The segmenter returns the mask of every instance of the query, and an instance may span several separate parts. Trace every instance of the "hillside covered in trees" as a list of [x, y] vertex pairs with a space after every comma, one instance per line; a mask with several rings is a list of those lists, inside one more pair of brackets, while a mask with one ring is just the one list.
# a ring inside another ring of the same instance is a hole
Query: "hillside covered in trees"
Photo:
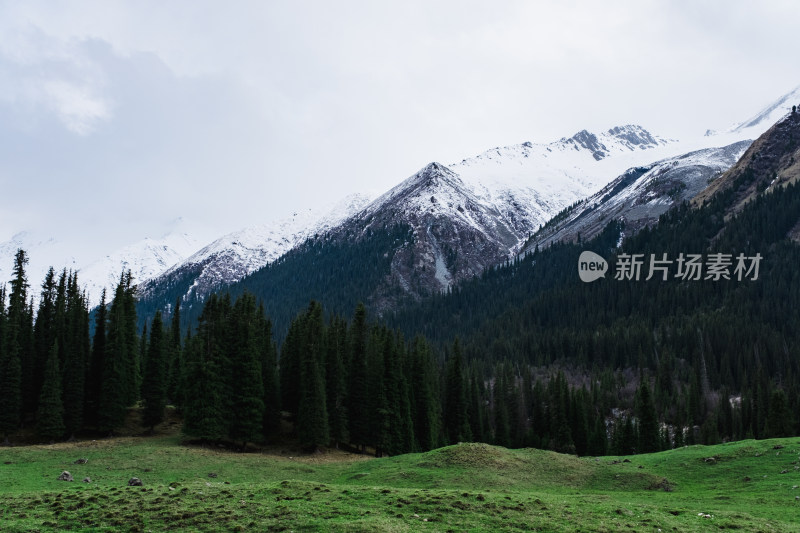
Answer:
[[[8, 293], [0, 291], [0, 432], [8, 443], [24, 428], [43, 441], [112, 433], [124, 423], [129, 407], [140, 406], [144, 425], [152, 430], [162, 419], [168, 403], [182, 414], [184, 435], [191, 440], [234, 442], [241, 446], [292, 437], [311, 450], [324, 446], [346, 446], [379, 455], [424, 450], [461, 441], [482, 441], [513, 447], [530, 446], [584, 454], [647, 452], [697, 442], [800, 435], [800, 263], [797, 229], [800, 224], [800, 184], [783, 167], [793, 168], [799, 117], [793, 114], [766, 134], [770, 152], [749, 153], [700, 206], [683, 205], [662, 215], [657, 225], [624, 238], [624, 221], [613, 221], [592, 241], [557, 244], [491, 270], [446, 292], [375, 319], [358, 300], [390, 268], [384, 245], [410, 238], [407, 226], [383, 227], [348, 248], [343, 242], [309, 241], [302, 250], [251, 276], [247, 282], [192, 304], [197, 326], [186, 328], [184, 302], [178, 299], [167, 315], [137, 313], [136, 288], [129, 273], [122, 275], [110, 303], [97, 307], [92, 320], [75, 272], [48, 272], [34, 310], [22, 249], [17, 253]], [[585, 249], [600, 254], [612, 265], [606, 278], [584, 284], [577, 275], [578, 258]], [[247, 289], [271, 292], [282, 304], [273, 311]], [[641, 276], [626, 275], [620, 265], [637, 257], [643, 260]], [[286, 324], [276, 336], [273, 312]], [[693, 256], [698, 270], [691, 276], [686, 270]]]

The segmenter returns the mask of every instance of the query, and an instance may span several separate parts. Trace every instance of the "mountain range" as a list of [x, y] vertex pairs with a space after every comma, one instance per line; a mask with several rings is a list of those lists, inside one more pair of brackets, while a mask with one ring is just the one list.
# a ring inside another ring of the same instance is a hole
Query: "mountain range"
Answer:
[[581, 132], [548, 144], [525, 143], [493, 149], [452, 164], [431, 163], [376, 199], [364, 194], [351, 194], [322, 214], [301, 209], [288, 219], [231, 233], [203, 246], [188, 229], [178, 228], [157, 239], [144, 239], [83, 266], [56, 241], [23, 233], [0, 245], [0, 279], [8, 279], [12, 255], [19, 246], [25, 248], [32, 259], [28, 278], [35, 287], [48, 265], [77, 269], [92, 303], [97, 303], [102, 289], [112, 287], [124, 269], [130, 269], [140, 286], [140, 295], [153, 301], [169, 287], [171, 295], [182, 294], [183, 299], [201, 298], [215, 287], [228, 286], [250, 276], [308, 240], [321, 237], [341, 243], [396, 224], [407, 224], [412, 235], [400, 247], [384, 250], [390, 265], [374, 303], [380, 308], [390, 306], [397, 297], [385, 297], [399, 287], [400, 295], [419, 298], [448, 288], [518, 254], [562, 240], [592, 237], [611, 218], [625, 218], [630, 232], [650, 223], [670, 207], [694, 196], [712, 180], [731, 167], [752, 142], [800, 99], [800, 87], [746, 120], [719, 132], [708, 132], [702, 138], [679, 141], [661, 138], [636, 125], [619, 126], [600, 133]]

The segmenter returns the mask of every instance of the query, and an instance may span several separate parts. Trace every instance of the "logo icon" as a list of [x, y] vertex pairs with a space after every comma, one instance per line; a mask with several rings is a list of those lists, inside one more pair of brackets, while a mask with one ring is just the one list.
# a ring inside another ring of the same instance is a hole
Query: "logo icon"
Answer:
[[583, 251], [580, 255], [578, 263], [578, 271], [580, 279], [584, 282], [588, 283], [604, 277], [608, 269], [608, 263], [602, 256], [590, 251]]

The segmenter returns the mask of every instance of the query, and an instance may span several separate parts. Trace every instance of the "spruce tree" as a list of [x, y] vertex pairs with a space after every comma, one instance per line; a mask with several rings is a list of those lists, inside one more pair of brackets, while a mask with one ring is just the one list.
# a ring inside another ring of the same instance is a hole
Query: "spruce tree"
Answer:
[[460, 342], [456, 339], [453, 346], [453, 352], [448, 363], [446, 384], [445, 409], [444, 413], [445, 421], [445, 428], [449, 444], [454, 444], [461, 441], [471, 441], [471, 433], [467, 417], [467, 405], [466, 390], [462, 362]]
[[329, 425], [331, 441], [336, 448], [342, 443], [347, 442], [349, 438], [346, 404], [346, 397], [347, 381], [345, 371], [344, 355], [347, 348], [347, 326], [344, 320], [334, 317], [330, 322], [326, 331], [326, 358], [325, 369], [327, 398], [326, 402], [329, 418]]
[[367, 347], [367, 365], [368, 415], [369, 428], [368, 433], [368, 442], [374, 446], [376, 458], [387, 454], [391, 439], [390, 428], [391, 420], [387, 396], [385, 362], [385, 352], [391, 348], [391, 338], [387, 339], [387, 333], [385, 329], [374, 325], [372, 329]]
[[351, 329], [349, 365], [348, 371], [349, 381], [349, 393], [347, 399], [347, 412], [349, 416], [350, 426], [349, 425], [351, 443], [361, 446], [362, 453], [369, 440], [369, 424], [370, 416], [368, 410], [369, 400], [367, 362], [367, 335], [366, 312], [364, 305], [359, 303], [355, 311]]
[[171, 319], [170, 333], [167, 346], [168, 362], [168, 369], [167, 398], [172, 404], [177, 406], [179, 402], [180, 377], [182, 372], [182, 360], [181, 331], [181, 298], [178, 296], [174, 306]]
[[785, 392], [780, 389], [775, 389], [771, 394], [767, 419], [764, 432], [766, 438], [788, 437], [793, 435], [793, 424], [792, 415], [788, 408], [788, 403]]
[[636, 400], [636, 406], [639, 432], [638, 439], [637, 453], [650, 453], [659, 451], [660, 447], [659, 426], [656, 411], [653, 402], [647, 377], [642, 377]]
[[151, 323], [149, 340], [141, 390], [141, 395], [144, 405], [142, 416], [143, 425], [150, 428], [151, 433], [155, 426], [163, 421], [166, 402], [166, 366], [165, 355], [170, 350], [164, 341], [162, 317], [161, 312], [157, 311]]
[[277, 364], [277, 350], [272, 337], [272, 322], [266, 318], [263, 306], [260, 304], [258, 312], [259, 351], [261, 360], [264, 411], [262, 424], [265, 440], [269, 440], [280, 432], [280, 395]]
[[102, 290], [100, 303], [95, 310], [95, 328], [91, 351], [86, 384], [86, 414], [87, 422], [91, 425], [96, 425], [98, 421], [98, 412], [104, 368], [106, 360], [106, 328], [107, 322], [106, 289]]
[[279, 371], [281, 402], [282, 409], [289, 412], [296, 419], [299, 410], [301, 387], [301, 369], [302, 349], [304, 341], [303, 334], [305, 315], [301, 314], [291, 322], [280, 353], [279, 366]]
[[505, 380], [506, 376], [501, 363], [495, 366], [495, 380], [493, 390], [494, 439], [494, 443], [498, 445], [507, 447], [511, 445], [511, 432], [508, 408], [506, 400], [506, 384]]
[[[132, 405], [138, 395], [138, 391], [134, 390], [136, 383], [136, 353], [139, 349], [135, 338], [131, 339], [132, 331], [135, 335], [135, 315], [130, 318], [127, 300], [132, 296], [130, 289], [130, 275], [124, 272], [117, 286], [108, 316], [108, 322], [106, 332], [106, 351], [103, 366], [98, 413], [98, 430], [111, 432], [124, 423], [127, 408]], [[130, 328], [132, 317], [134, 329]]]
[[64, 326], [65, 330], [63, 337], [66, 344], [63, 351], [62, 387], [64, 407], [64, 421], [67, 433], [72, 438], [84, 425], [85, 383], [89, 353], [89, 323], [87, 306], [78, 284], [77, 273], [72, 273], [67, 279], [65, 318]]
[[419, 336], [413, 342], [412, 354], [413, 370], [411, 377], [411, 389], [414, 394], [414, 413], [413, 420], [414, 434], [419, 450], [424, 451], [436, 448], [439, 443], [440, 428], [439, 424], [440, 418], [439, 413], [440, 405], [437, 399], [436, 387], [437, 377], [437, 370], [432, 359], [431, 349], [423, 337]]
[[50, 351], [55, 340], [54, 323], [56, 289], [55, 270], [50, 267], [42, 284], [40, 298], [34, 327], [35, 361], [33, 372], [33, 386], [29, 398], [26, 402], [33, 401], [35, 406], [38, 401], [44, 378], [44, 374]]
[[64, 436], [66, 429], [64, 422], [64, 410], [61, 389], [61, 374], [59, 368], [58, 341], [54, 341], [47, 361], [37, 414], [37, 435], [46, 441], [53, 441], [60, 440]]
[[222, 372], [223, 360], [222, 351], [225, 304], [213, 293], [208, 299], [198, 320], [197, 334], [185, 342], [184, 389], [184, 418], [182, 430], [184, 435], [206, 441], [216, 441], [226, 437], [228, 428], [226, 419], [227, 411], [224, 397], [226, 390]]
[[322, 367], [324, 350], [323, 342], [324, 336], [324, 328], [321, 305], [316, 302], [311, 302], [305, 318], [305, 326], [303, 330], [303, 350], [301, 362], [300, 401], [298, 411], [297, 427], [299, 440], [309, 448], [315, 450], [320, 446], [329, 443], [329, 433], [324, 374]]
[[228, 391], [232, 409], [228, 415], [230, 424], [228, 435], [232, 440], [243, 443], [243, 449], [248, 442], [259, 442], [263, 436], [264, 394], [259, 337], [260, 333], [255, 298], [249, 293], [244, 293], [236, 301], [229, 319], [228, 329], [228, 359], [230, 367], [233, 371], [233, 378]]
[[25, 326], [27, 310], [27, 280], [25, 272], [25, 266], [28, 260], [24, 251], [20, 248], [16, 253], [14, 263], [5, 330], [5, 339], [3, 351], [0, 355], [0, 432], [8, 443], [10, 435], [20, 427], [22, 404], [22, 342]]

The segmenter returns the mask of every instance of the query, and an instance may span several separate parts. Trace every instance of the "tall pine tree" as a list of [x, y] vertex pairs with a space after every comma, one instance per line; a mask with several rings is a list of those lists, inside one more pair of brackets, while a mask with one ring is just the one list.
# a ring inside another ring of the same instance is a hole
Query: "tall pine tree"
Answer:
[[141, 396], [144, 403], [142, 418], [144, 426], [149, 426], [151, 433], [155, 426], [163, 421], [166, 403], [167, 367], [165, 359], [169, 349], [164, 340], [163, 325], [161, 312], [157, 310], [150, 327], [150, 335], [141, 389]]
[[20, 248], [15, 255], [5, 330], [5, 340], [3, 349], [0, 355], [0, 432], [8, 444], [10, 435], [20, 428], [22, 404], [22, 349], [25, 326], [27, 319], [27, 290], [28, 286], [25, 270], [28, 259], [26, 253]]
[[37, 417], [37, 435], [46, 441], [53, 441], [60, 440], [64, 436], [66, 429], [64, 422], [64, 410], [61, 391], [61, 373], [59, 367], [58, 343], [56, 339], [51, 349], [45, 368], [43, 385], [40, 396]]

